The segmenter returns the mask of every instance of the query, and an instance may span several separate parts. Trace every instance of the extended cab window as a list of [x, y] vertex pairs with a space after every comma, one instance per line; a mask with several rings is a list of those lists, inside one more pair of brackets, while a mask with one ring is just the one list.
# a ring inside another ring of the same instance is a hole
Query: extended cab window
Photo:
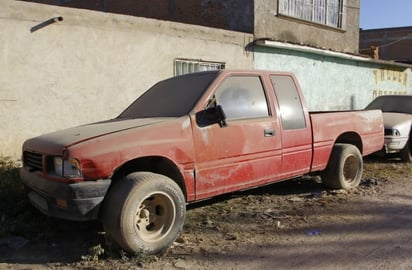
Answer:
[[246, 119], [250, 118], [267, 117], [269, 113], [265, 93], [260, 78], [257, 76], [233, 76], [225, 79], [216, 91], [215, 96], [217, 104], [221, 105], [225, 113], [227, 120]]
[[282, 120], [283, 129], [287, 130], [294, 129], [300, 129], [306, 127], [305, 117], [300, 97], [296, 86], [294, 82], [291, 77], [283, 75], [273, 75], [270, 76], [275, 92], [277, 99]]

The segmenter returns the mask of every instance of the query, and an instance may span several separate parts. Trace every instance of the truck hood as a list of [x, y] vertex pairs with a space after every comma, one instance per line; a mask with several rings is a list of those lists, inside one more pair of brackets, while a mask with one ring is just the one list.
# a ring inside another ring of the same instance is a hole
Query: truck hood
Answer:
[[38, 152], [46, 152], [52, 154], [61, 154], [64, 149], [70, 146], [92, 139], [100, 137], [105, 135], [114, 133], [134, 128], [151, 125], [166, 121], [170, 118], [145, 118], [143, 119], [116, 119], [100, 122], [79, 126], [58, 131], [46, 134], [28, 140], [23, 144], [23, 149]]
[[412, 116], [411, 114], [395, 113], [391, 113], [385, 112], [381, 115], [383, 115], [383, 119], [385, 128], [390, 129], [388, 128], [392, 128], [401, 124], [406, 124], [410, 125], [410, 123], [412, 120]]

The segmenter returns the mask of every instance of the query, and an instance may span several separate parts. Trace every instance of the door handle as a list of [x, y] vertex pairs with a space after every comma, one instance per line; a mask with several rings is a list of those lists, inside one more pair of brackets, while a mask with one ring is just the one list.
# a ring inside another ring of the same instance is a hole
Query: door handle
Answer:
[[264, 136], [266, 137], [270, 137], [275, 136], [275, 130], [273, 129], [265, 129], [264, 132]]

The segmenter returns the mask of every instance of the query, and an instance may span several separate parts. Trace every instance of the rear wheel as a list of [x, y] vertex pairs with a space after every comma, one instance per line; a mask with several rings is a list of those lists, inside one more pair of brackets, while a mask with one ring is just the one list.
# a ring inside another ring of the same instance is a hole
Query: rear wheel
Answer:
[[155, 254], [163, 252], [173, 243], [180, 233], [183, 227], [186, 210], [184, 196], [179, 186], [172, 180], [165, 176], [148, 172], [136, 172], [128, 175], [114, 184], [107, 195], [104, 204], [102, 218], [107, 237], [113, 241], [124, 250], [131, 253], [143, 252], [147, 254]]
[[347, 144], [337, 144], [333, 147], [330, 159], [326, 168], [321, 174], [322, 182], [327, 186], [331, 188], [338, 189], [346, 189], [346, 190], [357, 187], [359, 184], [361, 179], [363, 167], [363, 161], [362, 157], [358, 148], [353, 145]]
[[411, 149], [410, 139], [409, 139], [406, 144], [404, 148], [400, 151], [400, 156], [402, 161], [407, 162], [412, 162], [412, 158]]

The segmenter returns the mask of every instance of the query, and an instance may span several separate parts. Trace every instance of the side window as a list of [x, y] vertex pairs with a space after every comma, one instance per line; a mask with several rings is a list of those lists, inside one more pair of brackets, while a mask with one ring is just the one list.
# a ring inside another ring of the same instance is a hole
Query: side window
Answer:
[[265, 93], [260, 78], [257, 76], [233, 76], [225, 79], [221, 84], [216, 91], [215, 96], [217, 104], [221, 105], [226, 115], [227, 120], [246, 119], [250, 118], [267, 117], [269, 113]]
[[278, 102], [281, 116], [282, 120], [283, 129], [287, 130], [294, 129], [300, 129], [306, 127], [305, 117], [302, 105], [301, 100], [298, 94], [297, 88], [294, 82], [291, 77], [287, 76], [277, 75], [270, 76], [275, 92]]

